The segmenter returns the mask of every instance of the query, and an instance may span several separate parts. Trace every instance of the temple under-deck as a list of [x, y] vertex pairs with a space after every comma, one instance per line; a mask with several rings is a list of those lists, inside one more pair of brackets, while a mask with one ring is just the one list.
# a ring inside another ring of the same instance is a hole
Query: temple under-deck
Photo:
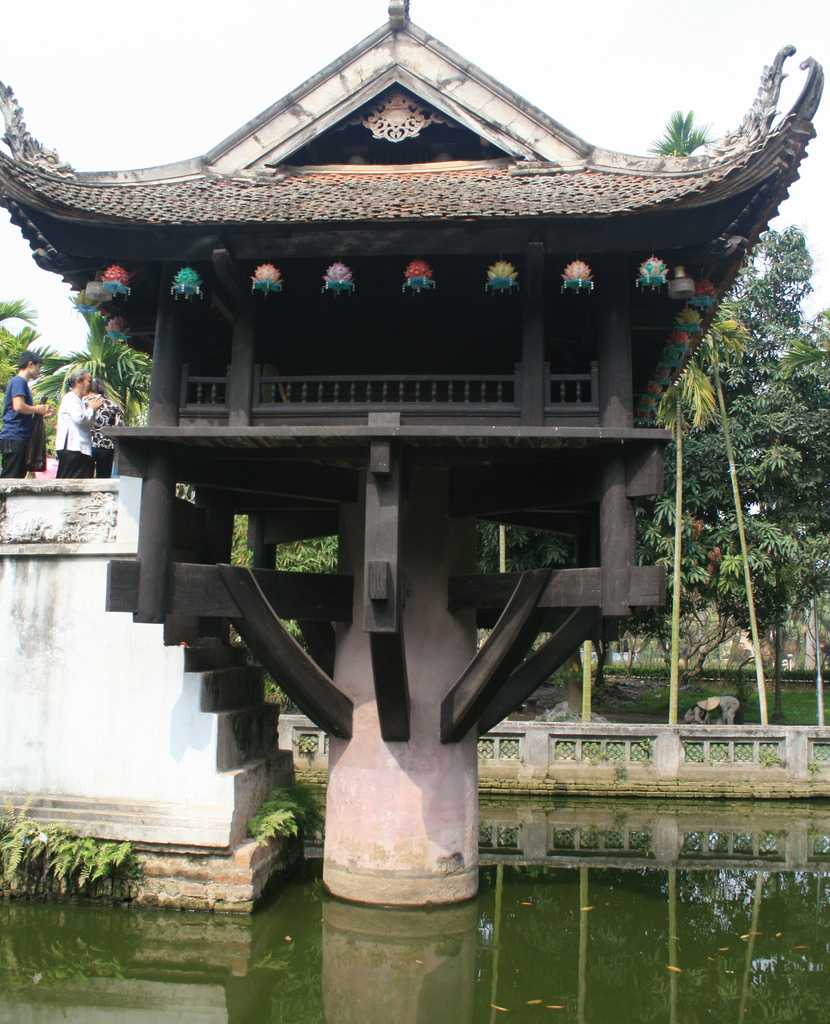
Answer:
[[[637, 157], [606, 151], [584, 141], [411, 23], [407, 4], [396, 1], [384, 26], [200, 158], [140, 171], [76, 172], [29, 136], [12, 92], [0, 85], [10, 156], [0, 155], [0, 200], [30, 242], [39, 266], [62, 275], [94, 305], [115, 281], [103, 309], [132, 345], [153, 353], [149, 425], [116, 430], [121, 475], [143, 480], [138, 559], [111, 562], [107, 606], [145, 623], [168, 623], [169, 637], [226, 636], [229, 620], [295, 703], [332, 735], [326, 835], [326, 883], [335, 894], [371, 902], [404, 904], [463, 900], [477, 885], [476, 735], [503, 719], [597, 630], [613, 631], [633, 607], [663, 602], [664, 570], [635, 564], [634, 498], [660, 493], [666, 432], [652, 425], [656, 403], [694, 349], [745, 254], [778, 211], [810, 140], [823, 82], [821, 67], [808, 58], [804, 88], [789, 114], [776, 118], [786, 47], [766, 70], [751, 110], [737, 130], [693, 157]], [[475, 521], [487, 520], [573, 535], [575, 567], [490, 577], [475, 573]], [[334, 576], [275, 571], [276, 544], [330, 534], [340, 536], [340, 567]], [[233, 515], [248, 514], [256, 570], [229, 568]], [[176, 484], [194, 485], [196, 505], [176, 499]], [[290, 638], [283, 619], [299, 621], [306, 647]], [[494, 627], [477, 651], [476, 626]]]

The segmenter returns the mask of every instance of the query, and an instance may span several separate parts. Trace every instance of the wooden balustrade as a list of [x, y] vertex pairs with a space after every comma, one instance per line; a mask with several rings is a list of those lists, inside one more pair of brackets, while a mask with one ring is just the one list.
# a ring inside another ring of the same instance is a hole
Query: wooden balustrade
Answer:
[[[518, 414], [521, 407], [520, 373], [507, 374], [355, 375], [307, 376], [263, 375], [257, 366], [254, 371], [253, 412], [266, 415], [279, 415], [281, 411], [352, 411], [359, 408], [405, 408], [427, 413], [444, 409], [455, 414], [493, 412]], [[589, 373], [547, 373], [545, 413], [582, 416], [596, 414], [598, 409], [598, 366], [593, 362]], [[191, 375], [186, 364], [183, 368], [181, 388], [181, 409], [183, 413], [207, 414], [227, 411], [229, 376]]]

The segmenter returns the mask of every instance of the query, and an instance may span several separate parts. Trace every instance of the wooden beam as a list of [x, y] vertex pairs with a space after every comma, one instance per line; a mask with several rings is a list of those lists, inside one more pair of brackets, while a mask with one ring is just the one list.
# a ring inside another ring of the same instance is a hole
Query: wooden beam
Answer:
[[169, 599], [171, 565], [173, 561], [175, 518], [175, 478], [170, 460], [161, 452], [151, 455], [141, 494], [138, 547], [138, 563], [139, 575], [133, 620], [140, 623], [164, 623]]
[[[344, 575], [256, 570], [257, 582], [280, 617], [329, 622], [352, 622], [353, 577]], [[241, 611], [230, 598], [217, 566], [175, 562], [172, 573], [172, 582], [165, 612], [169, 614], [177, 613], [211, 617], [238, 617]], [[113, 560], [108, 565], [107, 611], [134, 612], [137, 605], [139, 566], [135, 560]]]
[[522, 574], [496, 625], [467, 668], [442, 702], [441, 713], [441, 742], [459, 742], [477, 723], [481, 713], [524, 657], [538, 632], [538, 603], [550, 576], [549, 569]]
[[[453, 576], [448, 580], [448, 609], [453, 612], [467, 608], [485, 609], [501, 611], [505, 607], [522, 578], [522, 573], [505, 573], [501, 574]], [[601, 583], [601, 571], [598, 567], [576, 569], [544, 570], [549, 576], [537, 602], [540, 608], [598, 607], [600, 603]]]
[[254, 464], [246, 462], [244, 454], [240, 452], [237, 461], [219, 462], [209, 457], [209, 452], [193, 451], [188, 453], [178, 452], [175, 463], [177, 480], [193, 484], [200, 488], [215, 487], [225, 491], [252, 494], [275, 495], [324, 502], [357, 501], [358, 475], [356, 471], [333, 466], [323, 466], [314, 463], [285, 462], [277, 468], [264, 462]]
[[501, 466], [477, 470], [459, 469], [451, 471], [450, 484], [450, 515], [463, 517], [471, 515], [497, 517], [501, 513], [509, 513], [527, 509], [568, 508], [595, 503], [600, 498], [600, 471], [595, 460], [586, 454], [579, 460], [551, 461], [533, 466]]
[[217, 247], [212, 250], [211, 259], [215, 275], [223, 291], [231, 303], [234, 310], [238, 315], [250, 301], [250, 294], [245, 286], [243, 273], [229, 250], [225, 247]]
[[[448, 582], [448, 608], [452, 612], [475, 607], [479, 611], [502, 611], [522, 576], [519, 572], [502, 574], [451, 576]], [[594, 567], [585, 568], [550, 570], [550, 578], [539, 598], [538, 605], [540, 609], [587, 607], [600, 608], [602, 603], [602, 569]], [[628, 588], [624, 598], [632, 607], [661, 605], [665, 599], [665, 566], [632, 566], [628, 575]]]
[[649, 497], [661, 494], [664, 489], [665, 448], [661, 445], [655, 444], [636, 449], [628, 454], [626, 462], [626, 472], [627, 476], [626, 493], [629, 498], [642, 497]]
[[523, 288], [523, 313], [522, 356], [519, 387], [521, 410], [521, 424], [526, 425], [542, 425], [544, 421], [546, 378], [544, 352], [544, 283], [545, 247], [543, 243], [533, 241], [526, 246], [525, 277]]
[[218, 570], [232, 600], [239, 607], [240, 615], [234, 619], [234, 625], [249, 648], [265, 669], [270, 672], [301, 710], [319, 726], [338, 738], [349, 738], [352, 733], [353, 702], [337, 688], [330, 676], [310, 657], [284, 627], [253, 572], [229, 566], [219, 566]]
[[395, 632], [373, 632], [369, 634], [374, 686], [382, 738], [385, 742], [408, 741], [410, 737], [410, 705], [405, 646], [402, 630]]
[[[600, 424], [604, 427], [628, 429], [633, 425], [633, 406], [630, 313], [630, 285], [626, 260], [620, 260], [609, 282], [601, 309], [598, 335]], [[620, 454], [606, 460], [602, 475], [599, 520], [600, 560], [603, 571], [602, 584], [602, 610], [604, 616], [624, 616], [630, 613], [628, 598], [630, 574], [635, 552], [635, 525], [633, 508], [629, 500], [626, 459]]]
[[336, 509], [323, 511], [315, 509], [293, 510], [261, 513], [264, 520], [264, 536], [267, 543], [276, 544], [290, 543], [295, 541], [328, 536], [336, 534], [338, 530], [338, 513]]
[[227, 397], [228, 415], [228, 426], [250, 426], [255, 360], [255, 327], [254, 312], [250, 304], [246, 304], [240, 307], [233, 326]]
[[[387, 741], [407, 741], [410, 734], [409, 714], [410, 704], [405, 647], [402, 630], [400, 561], [403, 473], [401, 453], [398, 445], [389, 441], [372, 441], [366, 473], [363, 612], [364, 628], [369, 634], [375, 693], [382, 737]], [[369, 422], [377, 422], [376, 415]]]
[[597, 627], [599, 620], [598, 610], [591, 608], [578, 608], [572, 610], [547, 641], [510, 675], [503, 686], [493, 697], [482, 713], [478, 725], [479, 734], [487, 732], [509, 715], [556, 671], [573, 653], [584, 640], [591, 638]]

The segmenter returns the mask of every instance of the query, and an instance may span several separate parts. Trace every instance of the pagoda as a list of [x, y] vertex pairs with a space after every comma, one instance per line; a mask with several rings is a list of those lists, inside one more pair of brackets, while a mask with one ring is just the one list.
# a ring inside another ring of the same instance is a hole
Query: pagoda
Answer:
[[[211, 635], [227, 641], [230, 622], [291, 700], [331, 736], [323, 878], [334, 895], [371, 903], [410, 905], [459, 901], [474, 895], [478, 881], [477, 737], [507, 716], [588, 638], [612, 635], [632, 609], [664, 602], [664, 569], [636, 564], [634, 499], [661, 493], [666, 432], [653, 424], [657, 401], [682, 370], [744, 258], [781, 204], [805, 154], [822, 88], [822, 68], [808, 58], [803, 89], [789, 113], [776, 115], [787, 46], [764, 71], [758, 94], [739, 129], [692, 157], [638, 157], [597, 148], [561, 125], [411, 22], [407, 2], [392, 0], [385, 25], [201, 157], [147, 170], [78, 172], [29, 135], [13, 92], [0, 84], [9, 155], [0, 154], [0, 200], [31, 245], [36, 264], [70, 282], [129, 344], [153, 354], [153, 375], [147, 426], [116, 429], [120, 474], [142, 481], [139, 556], [110, 563], [107, 606], [145, 623], [166, 623], [169, 643]], [[477, 572], [476, 527], [482, 520], [571, 535], [575, 567], [489, 575]], [[278, 544], [337, 534], [339, 567], [332, 575], [276, 571]], [[229, 566], [234, 517], [248, 515], [254, 569]], [[289, 632], [285, 620], [297, 622], [303, 642]]]

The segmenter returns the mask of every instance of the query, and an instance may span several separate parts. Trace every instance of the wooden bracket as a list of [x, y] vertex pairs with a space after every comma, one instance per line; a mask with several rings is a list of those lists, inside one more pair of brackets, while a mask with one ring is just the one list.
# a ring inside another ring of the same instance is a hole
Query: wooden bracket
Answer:
[[571, 655], [583, 641], [593, 636], [600, 621], [598, 610], [593, 608], [577, 608], [572, 610], [548, 640], [511, 674], [503, 686], [493, 697], [482, 713], [478, 725], [479, 734], [486, 733], [505, 718], [551, 676]]
[[523, 573], [492, 632], [443, 701], [441, 709], [441, 739], [443, 743], [458, 742], [476, 725], [482, 713], [523, 658], [537, 635], [539, 622], [538, 606], [540, 598], [549, 580], [550, 569]]
[[407, 740], [409, 736], [409, 693], [402, 625], [402, 594], [400, 566], [400, 545], [402, 498], [402, 476], [401, 453], [396, 445], [387, 441], [371, 442], [366, 481], [364, 575], [364, 628], [369, 632], [375, 691], [382, 735], [385, 741]]
[[301, 710], [319, 726], [334, 736], [348, 738], [352, 735], [353, 702], [338, 689], [331, 678], [303, 649], [283, 626], [252, 571], [223, 565], [218, 567], [225, 586], [241, 613], [241, 617], [234, 619], [234, 626], [260, 663], [280, 684]]

